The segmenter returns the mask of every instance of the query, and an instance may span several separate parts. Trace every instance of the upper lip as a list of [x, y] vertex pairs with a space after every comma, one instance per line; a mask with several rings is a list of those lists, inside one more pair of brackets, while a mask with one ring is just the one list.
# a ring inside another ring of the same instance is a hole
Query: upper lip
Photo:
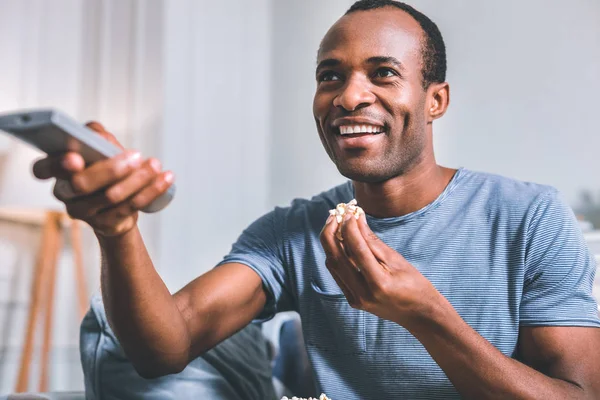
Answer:
[[354, 125], [369, 125], [381, 127], [384, 127], [384, 124], [374, 120], [366, 118], [358, 117], [345, 117], [341, 118], [333, 120], [332, 126], [338, 128], [341, 126]]

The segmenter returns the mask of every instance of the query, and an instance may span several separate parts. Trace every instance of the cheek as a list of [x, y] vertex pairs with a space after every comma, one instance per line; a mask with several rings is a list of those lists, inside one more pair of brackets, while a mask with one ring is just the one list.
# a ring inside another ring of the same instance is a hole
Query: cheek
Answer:
[[322, 121], [328, 114], [333, 106], [333, 102], [336, 94], [329, 90], [319, 90], [317, 87], [313, 101], [313, 113], [315, 117]]
[[415, 124], [424, 119], [425, 115], [425, 97], [419, 93], [410, 90], [406, 90], [398, 94], [390, 105], [393, 114], [399, 126], [406, 128], [407, 126]]
[[315, 119], [319, 121], [324, 115], [324, 110], [326, 110], [325, 105], [325, 97], [324, 95], [317, 92], [315, 95], [313, 102], [313, 112]]

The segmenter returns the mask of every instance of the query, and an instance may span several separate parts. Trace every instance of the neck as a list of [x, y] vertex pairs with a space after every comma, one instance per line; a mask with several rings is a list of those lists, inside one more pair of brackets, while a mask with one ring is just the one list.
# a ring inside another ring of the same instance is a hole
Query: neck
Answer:
[[445, 189], [457, 170], [441, 167], [434, 161], [421, 163], [401, 175], [379, 183], [369, 183], [353, 181], [356, 200], [368, 215], [379, 218], [385, 218], [405, 215], [418, 210], [433, 202]]

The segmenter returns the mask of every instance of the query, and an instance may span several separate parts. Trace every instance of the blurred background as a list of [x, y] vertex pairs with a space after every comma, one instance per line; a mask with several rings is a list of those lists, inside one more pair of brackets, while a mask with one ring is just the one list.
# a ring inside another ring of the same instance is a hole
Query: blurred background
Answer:
[[[176, 176], [177, 193], [174, 201], [163, 213], [141, 216], [141, 228], [158, 271], [172, 291], [214, 266], [228, 251], [231, 244], [249, 223], [276, 205], [286, 205], [295, 197], [308, 197], [344, 181], [321, 148], [312, 116], [316, 51], [324, 32], [354, 2], [350, 0], [51, 0], [0, 0], [0, 112], [19, 108], [56, 107], [81, 121], [100, 120], [124, 145], [160, 159]], [[594, 252], [600, 255], [600, 207], [598, 95], [600, 91], [600, 3], [596, 0], [528, 0], [482, 1], [471, 0], [413, 0], [408, 2], [437, 22], [447, 44], [451, 105], [447, 115], [433, 126], [438, 160], [443, 165], [491, 172], [557, 187], [576, 211]], [[0, 209], [5, 210], [0, 225], [0, 394], [14, 390], [26, 324], [33, 267], [41, 232], [35, 224], [24, 224], [9, 218], [14, 207], [36, 210], [61, 209], [51, 195], [51, 184], [33, 180], [30, 165], [41, 154], [1, 134], [0, 139]], [[50, 390], [81, 390], [83, 385], [78, 346], [78, 320], [72, 256], [68, 241], [59, 261], [52, 342]], [[84, 228], [84, 258], [88, 294], [99, 290], [99, 254], [93, 234]]]

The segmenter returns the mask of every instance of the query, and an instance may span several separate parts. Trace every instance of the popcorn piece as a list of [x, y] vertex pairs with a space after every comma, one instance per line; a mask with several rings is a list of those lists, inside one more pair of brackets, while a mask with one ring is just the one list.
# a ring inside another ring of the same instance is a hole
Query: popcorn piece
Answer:
[[290, 399], [289, 398], [285, 396], [280, 399], [283, 400], [332, 400], [325, 395], [326, 394], [321, 394], [319, 398], [320, 399], [318, 399], [311, 397], [309, 399], [303, 398], [299, 398], [295, 396]]
[[[345, 213], [351, 213], [358, 220], [364, 212], [362, 208], [357, 205], [356, 199], [352, 199], [349, 203], [341, 203], [337, 205], [335, 209], [329, 211], [330, 215], [334, 215], [338, 224], [342, 223]], [[343, 241], [343, 238], [341, 234], [341, 224], [336, 232], [336, 236], [338, 240]]]

